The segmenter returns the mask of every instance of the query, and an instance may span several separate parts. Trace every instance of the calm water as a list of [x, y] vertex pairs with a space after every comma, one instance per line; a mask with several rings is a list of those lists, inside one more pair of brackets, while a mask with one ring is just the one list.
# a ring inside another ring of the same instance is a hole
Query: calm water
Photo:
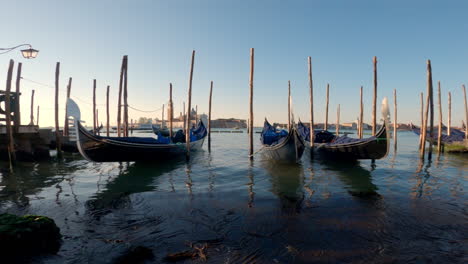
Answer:
[[[57, 255], [41, 257], [32, 261], [42, 263], [110, 263], [131, 247], [144, 246], [152, 249], [157, 263], [162, 262], [166, 254], [188, 250], [190, 243], [207, 244], [207, 263], [326, 263], [330, 262], [351, 263], [392, 262], [409, 263], [462, 263], [467, 261], [468, 229], [467, 195], [468, 181], [468, 157], [457, 155], [434, 155], [432, 162], [420, 163], [417, 153], [417, 137], [408, 132], [399, 132], [399, 149], [395, 155], [392, 149], [388, 157], [373, 164], [369, 161], [341, 164], [311, 158], [306, 153], [299, 164], [278, 164], [263, 160], [259, 153], [252, 163], [247, 158], [247, 134], [213, 134], [212, 153], [205, 149], [197, 153], [189, 163], [183, 161], [159, 164], [121, 163], [90, 163], [76, 155], [67, 155], [63, 161], [19, 165], [13, 174], [2, 172], [0, 178], [0, 212], [46, 215], [54, 219], [63, 233], [63, 244]], [[201, 263], [201, 260], [186, 260], [185, 263]], [[259, 134], [255, 134], [257, 145]]]

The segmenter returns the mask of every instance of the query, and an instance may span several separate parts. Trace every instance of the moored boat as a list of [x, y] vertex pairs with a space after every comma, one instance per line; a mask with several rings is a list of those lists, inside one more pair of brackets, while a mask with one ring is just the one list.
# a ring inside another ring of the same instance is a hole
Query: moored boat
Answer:
[[302, 156], [305, 148], [303, 139], [299, 135], [295, 126], [296, 125], [292, 125], [288, 131], [284, 130], [279, 130], [273, 126], [265, 119], [264, 126], [261, 135], [262, 151], [263, 155], [270, 159], [277, 161], [294, 162], [298, 162]]
[[[67, 104], [67, 114], [70, 119], [70, 140], [76, 140], [78, 149], [82, 156], [90, 161], [101, 162], [126, 161], [156, 161], [172, 159], [183, 157], [187, 151], [184, 136], [180, 136], [183, 131], [178, 131], [172, 139], [165, 137], [151, 138], [153, 137], [104, 137], [95, 135], [86, 130], [81, 124], [80, 110], [78, 106], [72, 99], [68, 99]], [[195, 151], [201, 149], [205, 138], [208, 133], [204, 125], [200, 120], [196, 128], [190, 129], [190, 150]]]
[[[345, 135], [343, 136], [335, 135], [327, 130], [318, 131], [314, 131], [314, 150], [319, 153], [331, 159], [346, 159], [350, 160], [357, 159], [379, 159], [383, 158], [388, 154], [389, 144], [389, 135], [387, 131], [389, 121], [388, 106], [385, 97], [382, 108], [383, 120], [383, 124], [375, 136], [363, 139], [351, 138]], [[299, 122], [298, 125], [298, 131], [300, 136], [304, 139], [306, 146], [310, 146], [310, 128]]]

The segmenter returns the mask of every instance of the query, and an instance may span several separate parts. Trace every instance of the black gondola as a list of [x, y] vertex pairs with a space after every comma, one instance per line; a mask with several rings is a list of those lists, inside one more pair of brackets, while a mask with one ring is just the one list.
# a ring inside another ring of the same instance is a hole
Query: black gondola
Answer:
[[279, 130], [273, 127], [265, 118], [264, 127], [261, 133], [262, 153], [268, 158], [277, 161], [294, 162], [298, 162], [302, 156], [305, 147], [303, 139], [298, 134], [296, 126], [292, 125], [288, 131], [284, 130]]
[[[156, 161], [181, 158], [186, 154], [186, 148], [185, 137], [182, 131], [177, 132], [172, 139], [165, 137], [158, 137], [157, 139], [149, 137], [101, 137], [88, 132], [81, 124], [80, 117], [80, 110], [78, 106], [72, 99], [68, 99], [67, 104], [67, 114], [70, 119], [70, 138], [76, 140], [78, 149], [82, 156], [88, 160], [98, 162], [133, 161]], [[200, 150], [207, 134], [204, 124], [200, 121], [197, 125], [197, 127], [190, 130], [190, 151]]]
[[[462, 131], [457, 129], [451, 128], [451, 135], [442, 134], [441, 137], [441, 143], [444, 144], [450, 144], [455, 142], [459, 142], [463, 141], [465, 137], [465, 133]], [[438, 141], [438, 131], [434, 131], [431, 138], [429, 131], [427, 131], [426, 141], [434, 145], [436, 145]], [[421, 132], [421, 131], [420, 127], [414, 125], [414, 124], [410, 123], [410, 127], [411, 129], [415, 134], [419, 136]], [[443, 130], [443, 131], [447, 131], [447, 129], [444, 125]]]
[[[383, 104], [382, 111], [384, 122], [382, 126], [375, 136], [363, 139], [350, 138], [346, 136], [339, 136], [325, 130], [319, 131], [314, 131], [314, 150], [318, 153], [323, 155], [331, 159], [344, 159], [348, 160], [367, 159], [379, 159], [383, 158], [388, 154], [389, 146], [389, 135], [387, 131], [389, 117], [388, 110], [388, 106], [385, 97]], [[298, 132], [305, 142], [307, 146], [310, 146], [310, 128], [299, 121], [298, 126]]]

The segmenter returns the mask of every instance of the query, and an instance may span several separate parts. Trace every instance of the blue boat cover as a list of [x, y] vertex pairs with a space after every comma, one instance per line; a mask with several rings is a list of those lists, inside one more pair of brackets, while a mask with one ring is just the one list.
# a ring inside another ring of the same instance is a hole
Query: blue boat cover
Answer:
[[[314, 143], [328, 143], [328, 145], [334, 145], [350, 143], [357, 142], [365, 142], [371, 140], [372, 140], [376, 137], [371, 137], [363, 139], [353, 138], [346, 136], [347, 135], [341, 136], [336, 136], [332, 133], [328, 131], [324, 130], [314, 130]], [[306, 126], [301, 122], [299, 120], [298, 125], [298, 129], [297, 129], [300, 136], [304, 139], [308, 141], [310, 141], [310, 128]]]
[[280, 143], [285, 140], [285, 139], [288, 135], [288, 131], [281, 129], [282, 130], [277, 129], [273, 126], [265, 119], [263, 130], [262, 130], [260, 139], [262, 144], [271, 146], [276, 145]]
[[[158, 131], [158, 138], [146, 137], [106, 137], [96, 136], [97, 138], [102, 139], [109, 139], [122, 142], [140, 144], [170, 144], [169, 137], [165, 137]], [[194, 126], [190, 131], [190, 138], [191, 142], [199, 140], [203, 138], [207, 135], [207, 131], [202, 121], [200, 120], [196, 128]], [[179, 131], [183, 134], [182, 130]], [[176, 143], [178, 142], [173, 142]]]
[[[451, 133], [450, 137], [449, 135], [442, 134], [441, 138], [441, 142], [446, 143], [450, 143], [464, 140], [465, 134], [463, 131], [457, 129], [451, 128]], [[427, 131], [427, 136], [431, 141], [435, 141], [435, 143], [438, 139], [438, 131], [434, 131], [431, 138], [429, 135], [429, 131]], [[420, 135], [421, 131], [421, 129], [415, 125], [411, 124], [412, 131], [417, 135]]]

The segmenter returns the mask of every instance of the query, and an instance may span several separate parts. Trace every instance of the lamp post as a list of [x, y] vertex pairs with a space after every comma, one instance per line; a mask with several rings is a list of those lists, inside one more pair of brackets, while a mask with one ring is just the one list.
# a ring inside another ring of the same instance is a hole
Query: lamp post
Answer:
[[33, 49], [31, 45], [29, 44], [22, 44], [14, 47], [8, 48], [0, 48], [0, 55], [3, 54], [7, 53], [21, 47], [27, 46], [29, 48], [25, 49], [22, 49], [21, 52], [23, 57], [27, 59], [31, 59], [36, 58], [37, 54], [38, 54], [39, 50]]

